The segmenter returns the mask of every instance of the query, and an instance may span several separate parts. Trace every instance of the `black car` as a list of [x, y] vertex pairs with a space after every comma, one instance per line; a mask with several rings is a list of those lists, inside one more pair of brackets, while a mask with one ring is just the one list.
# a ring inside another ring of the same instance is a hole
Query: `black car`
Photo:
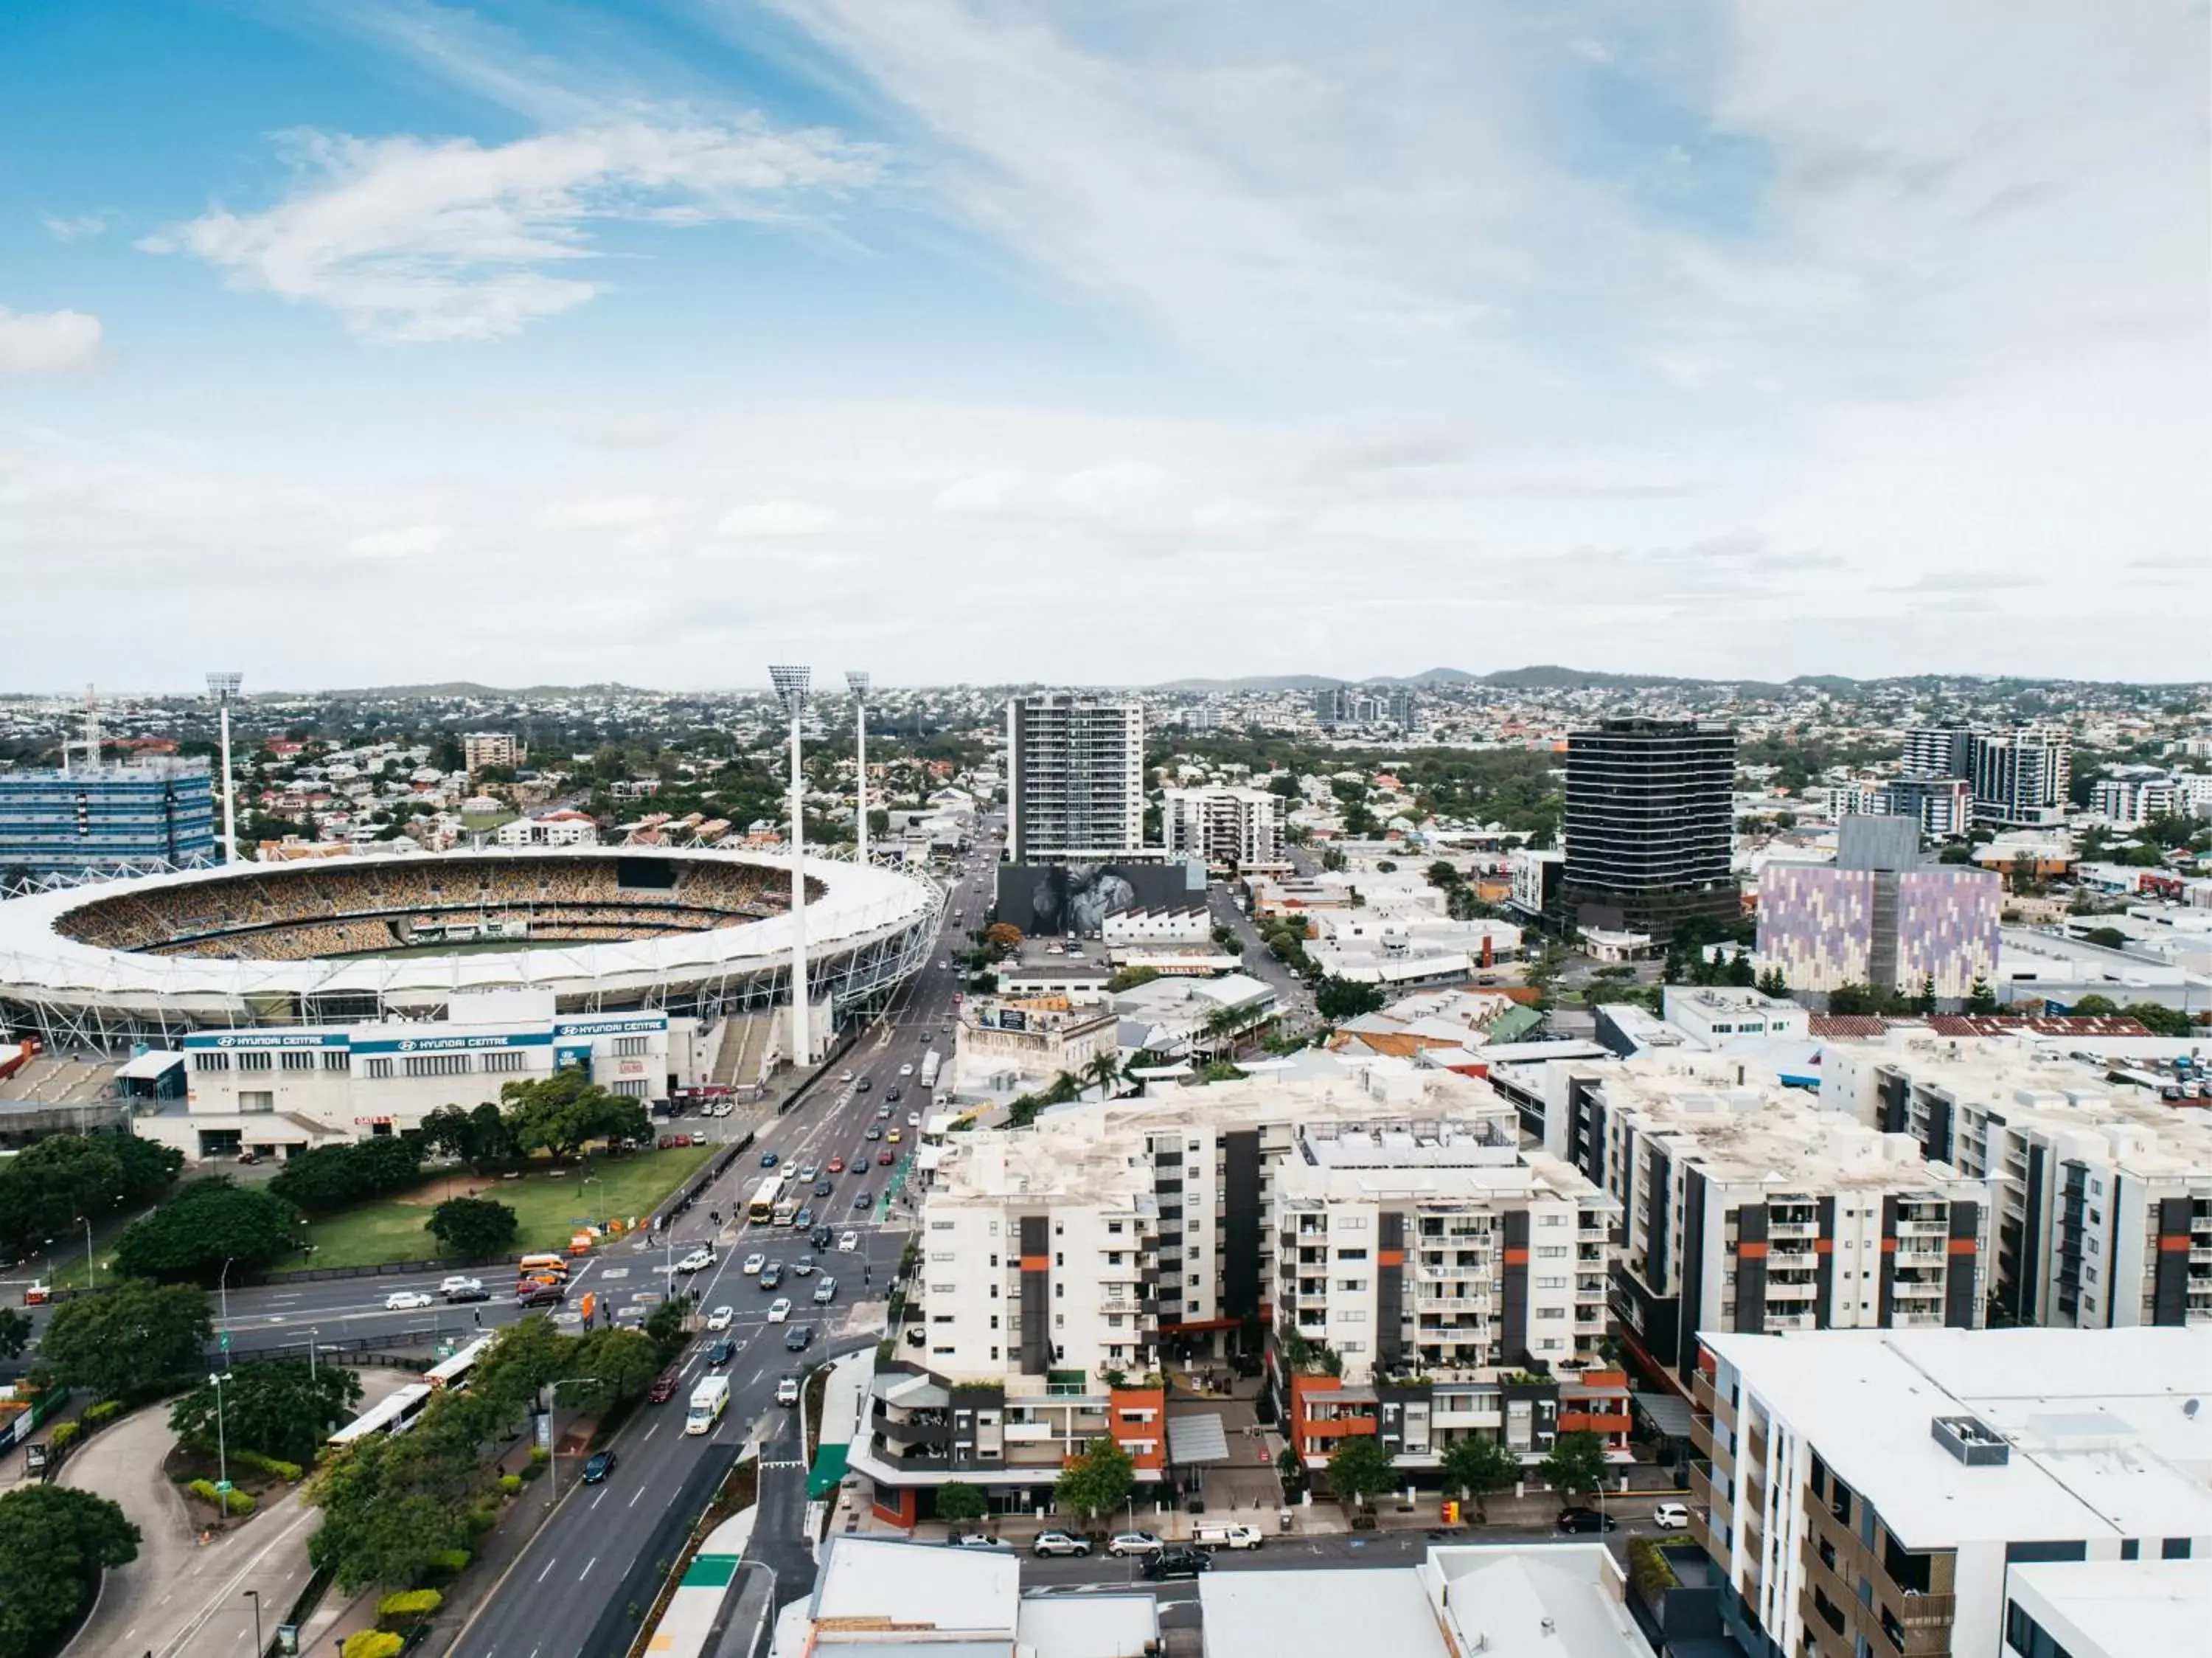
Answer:
[[708, 1368], [718, 1368], [726, 1365], [734, 1356], [737, 1350], [734, 1342], [727, 1337], [722, 1337], [714, 1341], [707, 1350], [706, 1357]]
[[1560, 1512], [1556, 1523], [1557, 1531], [1565, 1533], [1580, 1533], [1608, 1532], [1616, 1528], [1616, 1523], [1611, 1517], [1589, 1508], [1570, 1508]]
[[794, 1352], [800, 1351], [810, 1346], [813, 1339], [813, 1328], [810, 1326], [794, 1326], [788, 1330], [785, 1338], [787, 1350]]
[[825, 1250], [830, 1247], [834, 1240], [833, 1230], [827, 1223], [816, 1227], [810, 1234], [809, 1242], [817, 1250]]
[[833, 1190], [832, 1184], [829, 1179], [817, 1179], [812, 1188], [812, 1195], [818, 1198], [830, 1196]]
[[1210, 1570], [1212, 1563], [1209, 1554], [1199, 1550], [1183, 1547], [1169, 1547], [1154, 1551], [1144, 1559], [1139, 1569], [1142, 1576], [1153, 1582], [1194, 1578]]
[[814, 1223], [814, 1214], [811, 1205], [801, 1208], [793, 1222], [797, 1228], [810, 1230]]
[[856, 1210], [866, 1208], [871, 1201], [870, 1193], [864, 1188], [855, 1192], [852, 1203], [852, 1208]]
[[900, 1101], [902, 1096], [902, 1088], [897, 1085], [894, 1085], [887, 1090], [885, 1097], [886, 1103], [895, 1104]]
[[855, 1084], [855, 1092], [860, 1093], [867, 1093], [872, 1088], [872, 1079], [866, 1076], [861, 1076]]
[[603, 1450], [592, 1454], [585, 1463], [581, 1478], [584, 1484], [595, 1484], [604, 1482], [618, 1463], [618, 1454], [612, 1450]]
[[473, 1287], [453, 1289], [443, 1292], [445, 1301], [450, 1304], [488, 1301], [491, 1293], [479, 1283]]
[[565, 1301], [567, 1292], [564, 1285], [531, 1283], [518, 1290], [515, 1299], [516, 1305], [520, 1308], [530, 1308], [559, 1305]]

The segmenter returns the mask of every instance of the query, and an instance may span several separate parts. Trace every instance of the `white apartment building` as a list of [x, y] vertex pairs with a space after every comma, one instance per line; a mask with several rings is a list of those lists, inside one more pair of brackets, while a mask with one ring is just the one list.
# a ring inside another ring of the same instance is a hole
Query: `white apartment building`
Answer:
[[1202, 858], [1212, 873], [1219, 875], [1285, 872], [1291, 867], [1284, 855], [1279, 808], [1284, 803], [1270, 791], [1254, 788], [1216, 785], [1165, 790], [1163, 820], [1165, 844], [1170, 855]]
[[471, 774], [489, 767], [518, 767], [526, 760], [527, 750], [522, 740], [512, 733], [480, 732], [465, 734], [461, 740], [465, 769]]
[[697, 1020], [653, 1010], [557, 1015], [550, 991], [503, 991], [453, 994], [447, 1018], [192, 1033], [183, 1037], [189, 1091], [180, 1107], [138, 1118], [135, 1131], [200, 1158], [231, 1155], [242, 1149], [288, 1157], [310, 1147], [404, 1131], [444, 1106], [497, 1101], [503, 1084], [547, 1078], [559, 1067], [580, 1066], [610, 1091], [645, 1102], [665, 1100], [672, 1087], [706, 1082]]
[[2105, 777], [2093, 785], [2091, 809], [2116, 826], [2137, 827], [2156, 818], [2187, 811], [2191, 802], [2172, 779], [2162, 776]]
[[1012, 698], [1007, 707], [1007, 849], [1011, 863], [1070, 862], [1112, 863], [1144, 856], [1144, 718], [1142, 704], [1133, 700], [1057, 693]]
[[2203, 1112], [2166, 1102], [2156, 1088], [2120, 1080], [2127, 1071], [2106, 1058], [2090, 1064], [2022, 1039], [1952, 1039], [1893, 1033], [1887, 1044], [1829, 1047], [1829, 1101], [1884, 1131], [1909, 1134], [1928, 1155], [1988, 1185], [1994, 1206], [1989, 1294], [1995, 1307], [2016, 1322], [2083, 1327], [2188, 1324], [2212, 1328], [2212, 1125]]
[[1668, 984], [1662, 994], [1663, 1019], [1698, 1041], [1713, 1047], [1750, 1038], [1774, 1040], [1806, 1040], [1809, 1035], [1809, 1011], [1787, 997], [1771, 997], [1753, 989]]
[[1129, 909], [1106, 915], [1100, 923], [1099, 942], [1111, 953], [1152, 945], [1205, 946], [1212, 942], [1212, 918], [1203, 903], [1182, 909]]
[[[2212, 1555], [2212, 1412], [2197, 1408], [2212, 1376], [2212, 1330], [1925, 1330], [1707, 1336], [1693, 1395], [1692, 1529], [1724, 1579], [1722, 1615], [1744, 1649], [1822, 1658], [1863, 1658], [1869, 1653], [2050, 1658], [2019, 1612], [2051, 1603], [2050, 1576], [2067, 1569], [2102, 1573], [2121, 1602], [2154, 1619], [2151, 1600], [2170, 1587], [2171, 1565]], [[2201, 1622], [2179, 1648], [2152, 1640], [2120, 1646], [2130, 1656], [2203, 1649]]]
[[515, 818], [500, 826], [494, 832], [495, 843], [504, 847], [550, 846], [587, 846], [599, 844], [599, 826], [590, 814], [576, 811], [560, 811], [537, 817]]

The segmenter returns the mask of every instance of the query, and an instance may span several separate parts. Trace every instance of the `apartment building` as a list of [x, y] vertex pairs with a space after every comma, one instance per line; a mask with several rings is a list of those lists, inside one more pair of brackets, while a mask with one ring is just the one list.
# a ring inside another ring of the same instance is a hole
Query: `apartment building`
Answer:
[[1909, 1135], [1875, 1131], [1783, 1084], [1772, 1071], [1719, 1054], [1656, 1054], [1604, 1065], [1561, 1067], [1559, 1110], [1547, 1109], [1547, 1143], [1617, 1203], [1620, 1217], [1610, 1291], [1620, 1337], [1652, 1368], [1688, 1385], [1703, 1333], [1875, 1327], [1978, 1327], [1984, 1320], [1984, 1271], [1990, 1247], [1991, 1196], [1984, 1183], [1929, 1159]]
[[1882, 1045], [1831, 1046], [1826, 1089], [1832, 1102], [1885, 1132], [1909, 1134], [1929, 1157], [1987, 1183], [1994, 1206], [1988, 1293], [1995, 1308], [2014, 1322], [2086, 1327], [2188, 1324], [2212, 1327], [2212, 1124], [2203, 1112], [2170, 1104], [2150, 1081], [2135, 1084], [2109, 1058], [2076, 1059], [2032, 1038], [1957, 1039], [1895, 1033]]
[[1203, 859], [1209, 871], [1217, 875], [1287, 873], [1291, 867], [1284, 854], [1279, 797], [1266, 789], [1224, 785], [1165, 790], [1163, 811], [1164, 838], [1170, 856]]
[[1996, 970], [2004, 883], [1987, 869], [1919, 863], [1917, 823], [1906, 816], [1861, 816], [1844, 820], [1835, 863], [1769, 863], [1760, 875], [1757, 948], [1761, 965], [1779, 971], [1792, 991], [1824, 995], [1850, 985], [1908, 994], [1929, 991], [1942, 1003], [1960, 1003]]
[[516, 767], [521, 765], [528, 757], [525, 741], [511, 732], [477, 732], [464, 734], [462, 743], [465, 767], [471, 775], [490, 767]]
[[102, 875], [201, 867], [217, 860], [215, 782], [206, 761], [155, 756], [123, 763], [76, 764], [61, 770], [25, 770], [0, 773], [0, 870], [21, 869], [33, 875]]
[[[1947, 724], [1908, 732], [1900, 768], [1905, 778], [1962, 783], [1971, 795], [1973, 826], [2000, 828], [2042, 826], [2062, 822], [2070, 805], [2070, 738], [2063, 732], [2033, 726], [2004, 731]], [[1893, 792], [1891, 810], [1907, 811], [1905, 796]], [[1920, 795], [1915, 802], [1926, 812], [1930, 795]]]
[[[1433, 1466], [1452, 1433], [1518, 1429], [1517, 1447], [1534, 1459], [1578, 1415], [1621, 1443], [1627, 1428], [1626, 1377], [1598, 1365], [1608, 1207], [1600, 1192], [1551, 1158], [1516, 1152], [1513, 1110], [1480, 1082], [1385, 1058], [1346, 1064], [1319, 1058], [1307, 1076], [1280, 1074], [1048, 1112], [1030, 1129], [953, 1135], [939, 1149], [921, 1212], [921, 1261], [896, 1368], [878, 1378], [877, 1431], [852, 1451], [853, 1466], [876, 1481], [878, 1509], [910, 1524], [933, 1487], [956, 1475], [1017, 1503], [1056, 1478], [1061, 1454], [1104, 1423], [1151, 1455], [1149, 1478], [1167, 1465], [1157, 1409], [1135, 1395], [1164, 1362], [1272, 1351], [1279, 1402], [1310, 1458], [1346, 1432], [1385, 1432], [1410, 1470]], [[1329, 1375], [1317, 1362], [1324, 1345], [1338, 1362]]]
[[1133, 700], [1057, 693], [1012, 698], [1007, 707], [1007, 844], [1009, 862], [1019, 865], [1044, 862], [1112, 863], [1144, 851], [1143, 705]]
[[[1775, 1336], [1717, 1332], [1705, 1338], [1693, 1387], [1692, 1526], [1724, 1580], [1723, 1620], [1746, 1652], [1802, 1658], [1866, 1658], [1867, 1654], [2051, 1656], [2029, 1627], [2067, 1570], [2099, 1574], [2123, 1600], [2147, 1601], [2170, 1583], [2172, 1565], [2212, 1553], [2212, 1492], [2203, 1475], [2212, 1448], [2212, 1414], [2197, 1408], [2212, 1373], [2212, 1330], [1906, 1330]], [[2120, 1649], [2142, 1654], [2181, 1649], [2153, 1643]]]
[[1733, 795], [1736, 742], [1734, 730], [1717, 723], [1639, 717], [1610, 719], [1569, 735], [1565, 796], [1565, 863], [1556, 898], [1564, 922], [1577, 925], [1665, 932], [1693, 916], [1729, 919], [1740, 913], [1740, 895], [1732, 870]]

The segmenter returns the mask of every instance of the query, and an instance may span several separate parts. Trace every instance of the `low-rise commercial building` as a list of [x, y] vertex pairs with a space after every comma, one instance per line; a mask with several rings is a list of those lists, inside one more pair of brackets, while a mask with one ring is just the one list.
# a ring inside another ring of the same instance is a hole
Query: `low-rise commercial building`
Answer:
[[954, 1083], [959, 1089], [999, 1093], [1022, 1092], [1052, 1081], [1062, 1073], [1082, 1078], [1098, 1055], [1116, 1053], [1120, 1017], [1110, 1003], [1099, 1000], [1074, 1000], [1062, 994], [1030, 997], [969, 997], [959, 1009], [954, 1039]]

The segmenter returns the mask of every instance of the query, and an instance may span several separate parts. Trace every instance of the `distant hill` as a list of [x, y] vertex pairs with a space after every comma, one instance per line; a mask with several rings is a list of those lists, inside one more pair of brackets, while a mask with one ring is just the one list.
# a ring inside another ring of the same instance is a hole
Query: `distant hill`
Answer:
[[1371, 686], [1482, 685], [1507, 689], [1570, 690], [1610, 687], [1628, 689], [1668, 687], [1692, 688], [1722, 684], [1751, 686], [1764, 683], [1747, 680], [1712, 680], [1658, 675], [1612, 674], [1553, 665], [1535, 665], [1478, 674], [1463, 669], [1443, 666], [1410, 675], [1375, 675], [1352, 680], [1322, 675], [1272, 675], [1235, 678], [1179, 680], [1152, 686], [1152, 690], [1186, 692], [1305, 691], [1348, 685]]
[[592, 693], [599, 694], [655, 694], [641, 688], [614, 682], [568, 686], [538, 686], [519, 687], [497, 687], [473, 682], [459, 681], [434, 684], [331, 690], [313, 694], [337, 699], [364, 700], [509, 699]]
[[1315, 691], [1356, 683], [1323, 675], [1261, 675], [1228, 679], [1196, 678], [1178, 680], [1155, 685], [1150, 688], [1159, 692], [1202, 693], [1232, 692]]

